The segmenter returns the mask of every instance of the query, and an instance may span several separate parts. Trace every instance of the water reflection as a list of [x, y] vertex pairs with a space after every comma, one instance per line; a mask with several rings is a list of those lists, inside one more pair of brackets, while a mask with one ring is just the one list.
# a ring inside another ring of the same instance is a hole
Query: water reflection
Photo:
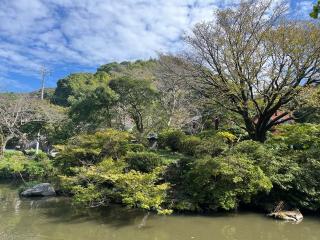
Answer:
[[144, 212], [122, 208], [116, 206], [104, 209], [92, 209], [84, 211], [72, 207], [67, 198], [20, 199], [15, 188], [5, 184], [0, 184], [0, 240], [7, 240], [75, 240], [131, 240], [135, 239], [144, 240], [184, 240], [188, 239], [215, 240], [290, 240], [315, 240], [320, 238], [319, 218], [307, 217], [299, 226], [269, 219], [260, 214], [245, 213], [224, 215], [206, 216], [175, 215], [167, 216], [146, 215]]

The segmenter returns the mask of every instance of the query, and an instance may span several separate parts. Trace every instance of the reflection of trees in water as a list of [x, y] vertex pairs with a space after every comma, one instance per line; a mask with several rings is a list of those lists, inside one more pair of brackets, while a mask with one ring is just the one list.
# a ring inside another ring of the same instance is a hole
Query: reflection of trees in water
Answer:
[[224, 238], [225, 236], [225, 239], [230, 240], [234, 240], [238, 239], [237, 234], [236, 236], [237, 232], [235, 226], [229, 225], [225, 225], [222, 229], [221, 231]]
[[129, 209], [116, 205], [104, 208], [90, 209], [81, 209], [73, 207], [68, 198], [54, 198], [20, 199], [17, 193], [17, 189], [9, 186], [0, 184], [0, 240], [40, 240], [47, 239], [62, 240], [66, 239], [71, 240], [76, 239], [97, 240], [109, 238], [119, 240], [137, 239], [142, 240], [152, 239], [165, 240], [200, 239], [205, 240], [209, 239], [226, 240], [281, 240], [285, 239], [296, 240], [306, 239], [316, 240], [320, 234], [319, 224], [320, 218], [314, 218], [306, 217], [302, 223], [297, 225], [267, 218], [260, 214], [215, 214], [211, 216], [178, 215], [168, 216], [157, 216], [139, 210]]

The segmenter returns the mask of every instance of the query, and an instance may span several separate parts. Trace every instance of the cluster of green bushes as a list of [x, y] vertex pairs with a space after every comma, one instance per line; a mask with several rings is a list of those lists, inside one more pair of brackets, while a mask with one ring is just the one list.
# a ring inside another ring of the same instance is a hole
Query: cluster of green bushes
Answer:
[[58, 174], [58, 184], [61, 190], [72, 195], [75, 203], [81, 206], [98, 206], [107, 205], [111, 202], [120, 203], [126, 206], [156, 211], [161, 214], [168, 214], [174, 210], [189, 211], [231, 210], [237, 208], [242, 204], [249, 204], [257, 206], [270, 204], [280, 201], [284, 201], [291, 206], [316, 212], [320, 207], [320, 129], [320, 125], [308, 124], [295, 124], [278, 127], [265, 143], [248, 140], [238, 142], [235, 136], [227, 132], [204, 132], [198, 135], [187, 135], [177, 130], [167, 130], [159, 133], [158, 150], [150, 150], [144, 145], [137, 142], [133, 135], [127, 132], [110, 129], [90, 134], [83, 134], [70, 139], [65, 145], [57, 146], [60, 155], [50, 161], [45, 154], [27, 156], [17, 152], [6, 152], [5, 157], [0, 160], [0, 177], [21, 177], [28, 181], [46, 179]]
[[[159, 134], [159, 151], [146, 151], [143, 145], [133, 143], [133, 136], [125, 132], [110, 129], [105, 131], [89, 135], [82, 135], [70, 140], [67, 145], [60, 147], [61, 152], [55, 161], [62, 174], [60, 177], [63, 188], [73, 194], [76, 203], [82, 205], [97, 206], [106, 205], [110, 202], [118, 202], [130, 207], [137, 207], [150, 210], [155, 210], [161, 213], [170, 213], [173, 209], [184, 210], [217, 210], [221, 209], [228, 210], [235, 209], [240, 202], [249, 203], [258, 193], [271, 191], [272, 186], [271, 181], [264, 173], [259, 166], [254, 166], [254, 161], [248, 158], [243, 154], [228, 154], [234, 146], [235, 136], [227, 132], [221, 132], [202, 134], [198, 136], [189, 136], [178, 130], [168, 130]], [[176, 159], [170, 161], [166, 157], [171, 152], [176, 152]]]
[[217, 132], [207, 131], [209, 132], [204, 132], [198, 135], [187, 135], [179, 130], [170, 129], [165, 131], [164, 131], [159, 134], [159, 148], [166, 149], [171, 151], [178, 152], [182, 153], [188, 156], [197, 157], [208, 155], [211, 156], [217, 156], [226, 150], [232, 145], [236, 138], [232, 133], [222, 131]]
[[132, 135], [126, 132], [111, 129], [88, 135], [81, 135], [71, 140], [64, 146], [60, 146], [60, 152], [59, 156], [55, 161], [57, 167], [61, 173], [60, 177], [62, 189], [70, 192], [74, 197], [75, 203], [92, 207], [97, 206], [106, 205], [110, 202], [121, 203], [129, 207], [136, 207], [150, 210], [154, 210], [162, 214], [170, 213], [170, 210], [166, 207], [167, 191], [170, 185], [161, 181], [165, 169], [166, 161], [158, 154], [146, 151], [143, 145], [134, 143]]
[[34, 152], [28, 152], [26, 155], [21, 152], [17, 151], [5, 151], [3, 158], [0, 159], [0, 178], [15, 178], [19, 180], [28, 181], [39, 180], [39, 181], [51, 178], [56, 174], [56, 170], [52, 162], [45, 153], [41, 152], [37, 155], [34, 154]]

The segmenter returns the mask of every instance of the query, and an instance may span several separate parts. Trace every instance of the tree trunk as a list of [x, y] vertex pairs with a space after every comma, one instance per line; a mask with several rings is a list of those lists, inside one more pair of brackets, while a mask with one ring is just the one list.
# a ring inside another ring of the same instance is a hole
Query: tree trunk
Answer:
[[138, 132], [142, 134], [144, 131], [144, 129], [142, 117], [141, 113], [137, 112], [139, 113], [137, 113], [133, 115], [133, 119], [135, 123], [136, 127], [137, 128]]
[[107, 126], [108, 128], [112, 128], [112, 118], [109, 107], [107, 107]]
[[1, 142], [0, 155], [0, 159], [4, 157], [4, 150], [3, 145]]
[[4, 157], [5, 149], [6, 151], [6, 146], [8, 142], [10, 139], [3, 139], [1, 143], [1, 144], [0, 148], [1, 146], [0, 153], [0, 158], [3, 158]]
[[253, 140], [257, 141], [262, 142], [262, 143], [266, 141], [267, 129], [256, 129], [255, 135]]

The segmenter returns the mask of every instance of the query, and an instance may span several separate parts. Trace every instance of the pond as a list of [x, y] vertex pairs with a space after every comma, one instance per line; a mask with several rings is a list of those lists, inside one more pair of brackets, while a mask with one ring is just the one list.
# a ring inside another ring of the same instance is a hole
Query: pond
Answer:
[[68, 199], [64, 198], [32, 199], [20, 199], [17, 193], [17, 189], [11, 185], [0, 183], [0, 240], [7, 240], [186, 240], [190, 239], [199, 240], [276, 240], [320, 240], [320, 218], [307, 216], [300, 224], [296, 224], [273, 220], [265, 217], [263, 214], [249, 213], [225, 214], [207, 216], [193, 215], [177, 215], [167, 216], [147, 215], [142, 212], [114, 206], [106, 209], [80, 211], [72, 207]]

